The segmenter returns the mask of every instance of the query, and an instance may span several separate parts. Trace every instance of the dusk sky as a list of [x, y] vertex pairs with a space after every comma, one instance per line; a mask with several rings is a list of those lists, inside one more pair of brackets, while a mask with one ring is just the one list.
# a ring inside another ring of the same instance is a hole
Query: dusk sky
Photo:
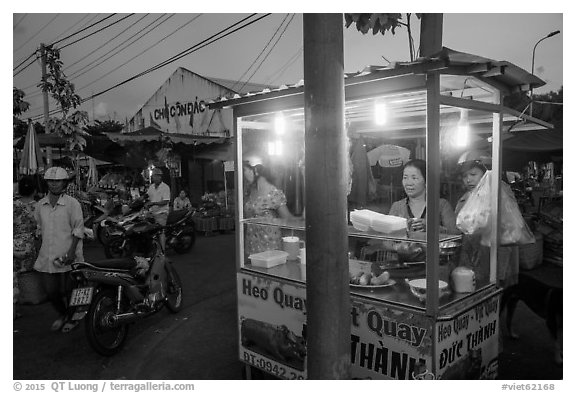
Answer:
[[[250, 14], [217, 14], [213, 12], [204, 14], [138, 13], [128, 17], [129, 13], [119, 13], [80, 34], [59, 43], [64, 69], [66, 74], [76, 87], [76, 91], [83, 99], [99, 93], [140, 73], [203, 41], [223, 29], [241, 20]], [[202, 76], [280, 85], [297, 83], [303, 76], [303, 54], [302, 13], [290, 14], [277, 12], [157, 70], [147, 74], [86, 102], [81, 109], [98, 119], [112, 118], [122, 122], [133, 115], [178, 67], [184, 67]], [[560, 34], [543, 41], [537, 46], [534, 73], [548, 83], [536, 93], [558, 90], [563, 84], [563, 13], [500, 14], [444, 13], [443, 46], [497, 60], [506, 60], [530, 72], [533, 48], [537, 41], [553, 31], [560, 30]], [[13, 36], [13, 68], [19, 66], [13, 73], [13, 86], [24, 90], [31, 107], [22, 118], [42, 115], [42, 98], [36, 85], [41, 77], [40, 63], [28, 57], [43, 43], [52, 43], [106, 17], [112, 13], [22, 13], [12, 14]], [[397, 28], [395, 35], [362, 35], [353, 25], [344, 31], [345, 72], [356, 72], [369, 65], [386, 65], [390, 61], [408, 61], [410, 55], [406, 27]], [[416, 49], [419, 41], [419, 21], [413, 13], [411, 21]], [[108, 28], [69, 46], [72, 42], [116, 21], [121, 21]]]

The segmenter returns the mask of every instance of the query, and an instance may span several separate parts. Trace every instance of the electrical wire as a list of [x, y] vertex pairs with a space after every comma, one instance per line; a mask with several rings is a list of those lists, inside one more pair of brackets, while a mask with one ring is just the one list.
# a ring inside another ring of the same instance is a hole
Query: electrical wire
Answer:
[[52, 41], [56, 41], [57, 40], [65, 34], [72, 30], [86, 19], [89, 18], [90, 14], [85, 14], [84, 16], [71, 26], [63, 31], [63, 32], [57, 35]]
[[19, 48], [12, 52], [14, 53], [18, 52], [21, 49], [29, 42], [34, 38], [41, 32], [57, 18], [60, 14], [56, 14], [54, 17], [32, 36], [22, 44], [21, 44]]
[[[113, 40], [116, 38], [125, 31], [128, 29], [125, 29], [124, 31], [113, 38], [110, 41], [106, 42], [96, 49], [92, 51], [87, 55], [82, 58], [64, 69], [63, 71], [65, 71], [73, 65], [95, 53], [95, 51], [108, 44]], [[40, 92], [35, 93], [30, 95], [28, 98], [34, 98], [42, 94], [41, 90]], [[89, 64], [80, 69], [85, 69], [85, 68], [90, 66], [90, 64]], [[142, 20], [143, 18], [139, 19], [135, 24]], [[32, 85], [28, 87], [38, 86], [36, 85]], [[108, 27], [112, 25], [110, 25], [103, 28], [103, 29]], [[70, 75], [69, 79], [73, 77], [71, 76]], [[118, 23], [120, 21], [118, 21], [114, 23]], [[93, 33], [93, 34], [98, 32], [98, 31]], [[130, 27], [134, 26], [134, 24], [131, 26]], [[157, 20], [160, 19], [159, 17]], [[138, 34], [137, 32], [135, 35]], [[102, 62], [98, 63], [99, 64]]]
[[[37, 50], [32, 53], [24, 60], [17, 66], [13, 69], [15, 70], [21, 65], [29, 59], [29, 58], [37, 53]], [[96, 14], [86, 22], [81, 28], [82, 28], [85, 26], [97, 17], [100, 14]], [[24, 91], [32, 87], [36, 87], [36, 83], [33, 84], [28, 86], [27, 86], [22, 89]], [[88, 16], [89, 14], [85, 15]]]
[[234, 84], [230, 89], [233, 90], [256, 63], [268, 47], [274, 38], [278, 33], [282, 27], [285, 22], [288, 18], [290, 14], [286, 14], [286, 15], [277, 28], [272, 36], [254, 60], [242, 75], [238, 78]]
[[78, 31], [72, 34], [52, 43], [51, 45], [55, 45], [72, 37], [84, 31], [89, 29], [94, 26], [99, 24], [116, 15], [116, 13], [113, 13], [108, 16]]
[[270, 84], [277, 79], [279, 79], [289, 67], [297, 61], [303, 54], [303, 46], [300, 46], [300, 47], [288, 60], [282, 67], [274, 72], [265, 80], [264, 84]]
[[118, 66], [104, 75], [91, 82], [90, 83], [79, 88], [79, 90], [83, 89], [104, 78], [125, 65], [129, 63], [133, 60], [145, 53], [149, 50], [157, 45], [177, 32], [191, 23], [204, 14], [200, 14], [195, 17], [178, 28], [152, 45], [148, 47], [139, 53]]
[[[270, 15], [272, 15], [269, 13], [255, 19], [224, 34], [224, 32], [246, 21], [257, 14], [252, 14], [245, 18], [231, 25], [217, 33], [170, 58], [158, 64], [115, 85], [81, 100], [81, 104], [129, 82], [140, 77], [172, 63], [190, 54], [232, 34], [253, 24]], [[25, 120], [35, 120], [42, 118], [42, 114], [34, 116], [31, 116]], [[54, 109], [49, 112], [49, 114], [54, 114], [60, 112], [62, 109]]]
[[[78, 63], [94, 54], [99, 50], [105, 46], [109, 44], [121, 35], [136, 25], [150, 14], [146, 14], [130, 26], [112, 38], [93, 50], [91, 50], [88, 54], [71, 64], [67, 65], [64, 69], [64, 72], [68, 70]], [[135, 36], [148, 27], [157, 20], [161, 18], [161, 16], [143, 28], [114, 48], [111, 49], [108, 53], [116, 49], [116, 48]], [[87, 67], [86, 65], [78, 70], [74, 71], [73, 74], [77, 73]], [[72, 75], [69, 77], [72, 78]]]
[[276, 46], [283, 36], [289, 26], [293, 20], [295, 16], [295, 14], [293, 14], [291, 18], [287, 24], [285, 26], [283, 30], [278, 37], [276, 41], [266, 55], [262, 60], [258, 66], [250, 76], [244, 83], [241, 87], [240, 92], [246, 85], [248, 83], [252, 80], [253, 77], [263, 64], [268, 57], [272, 52]]
[[59, 48], [61, 50], [76, 43], [85, 39], [106, 29], [130, 17], [134, 15], [134, 13], [133, 13], [124, 17], [117, 21], [113, 22], [110, 24], [98, 30], [78, 39]]
[[22, 17], [13, 27], [13, 31], [17, 28], [20, 23], [25, 19], [28, 14], [26, 12], [25, 15], [24, 13]]

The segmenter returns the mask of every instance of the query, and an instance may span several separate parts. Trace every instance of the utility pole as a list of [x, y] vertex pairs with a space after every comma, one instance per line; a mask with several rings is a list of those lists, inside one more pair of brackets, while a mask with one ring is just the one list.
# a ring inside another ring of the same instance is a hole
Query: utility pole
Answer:
[[307, 366], [309, 379], [350, 379], [350, 353], [351, 327], [348, 263], [347, 202], [346, 193], [348, 176], [346, 138], [344, 123], [344, 71], [343, 48], [343, 15], [334, 13], [303, 14], [304, 63], [305, 133], [306, 238], [309, 261], [306, 265], [307, 283]]
[[[44, 90], [42, 91], [43, 97], [44, 123], [45, 131], [47, 133], [49, 133], [48, 127], [49, 113], [49, 106], [48, 91]], [[47, 75], [46, 66], [47, 68], [46, 53], [45, 45], [41, 44], [40, 48], [41, 54], [41, 62], [42, 82], [46, 81]], [[50, 146], [46, 146], [46, 153], [47, 167], [52, 166], [52, 150]]]

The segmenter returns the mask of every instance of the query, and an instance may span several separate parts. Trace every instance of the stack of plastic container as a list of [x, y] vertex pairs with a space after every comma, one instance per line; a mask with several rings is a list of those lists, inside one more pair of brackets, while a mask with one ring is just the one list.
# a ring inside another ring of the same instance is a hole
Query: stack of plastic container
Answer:
[[361, 210], [355, 210], [350, 213], [350, 220], [355, 229], [362, 231], [367, 231], [372, 228], [375, 231], [388, 234], [394, 232], [406, 230], [407, 221], [405, 218], [382, 214], [366, 209]]
[[364, 232], [369, 230], [372, 223], [372, 214], [376, 212], [365, 209], [361, 210], [355, 210], [350, 213], [350, 220], [354, 228]]

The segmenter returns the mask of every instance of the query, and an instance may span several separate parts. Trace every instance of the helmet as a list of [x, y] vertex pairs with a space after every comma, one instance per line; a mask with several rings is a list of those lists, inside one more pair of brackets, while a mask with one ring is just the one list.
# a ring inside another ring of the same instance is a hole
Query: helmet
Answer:
[[487, 153], [479, 150], [470, 150], [462, 154], [458, 160], [458, 166], [461, 172], [466, 171], [474, 167], [478, 167], [485, 171], [491, 168], [492, 160], [491, 156]]
[[154, 167], [156, 168], [153, 168], [151, 175], [158, 175], [162, 176], [163, 175], [163, 171], [158, 167]]
[[45, 173], [44, 178], [46, 180], [68, 180], [69, 178], [68, 172], [63, 168], [59, 167], [49, 167]]

